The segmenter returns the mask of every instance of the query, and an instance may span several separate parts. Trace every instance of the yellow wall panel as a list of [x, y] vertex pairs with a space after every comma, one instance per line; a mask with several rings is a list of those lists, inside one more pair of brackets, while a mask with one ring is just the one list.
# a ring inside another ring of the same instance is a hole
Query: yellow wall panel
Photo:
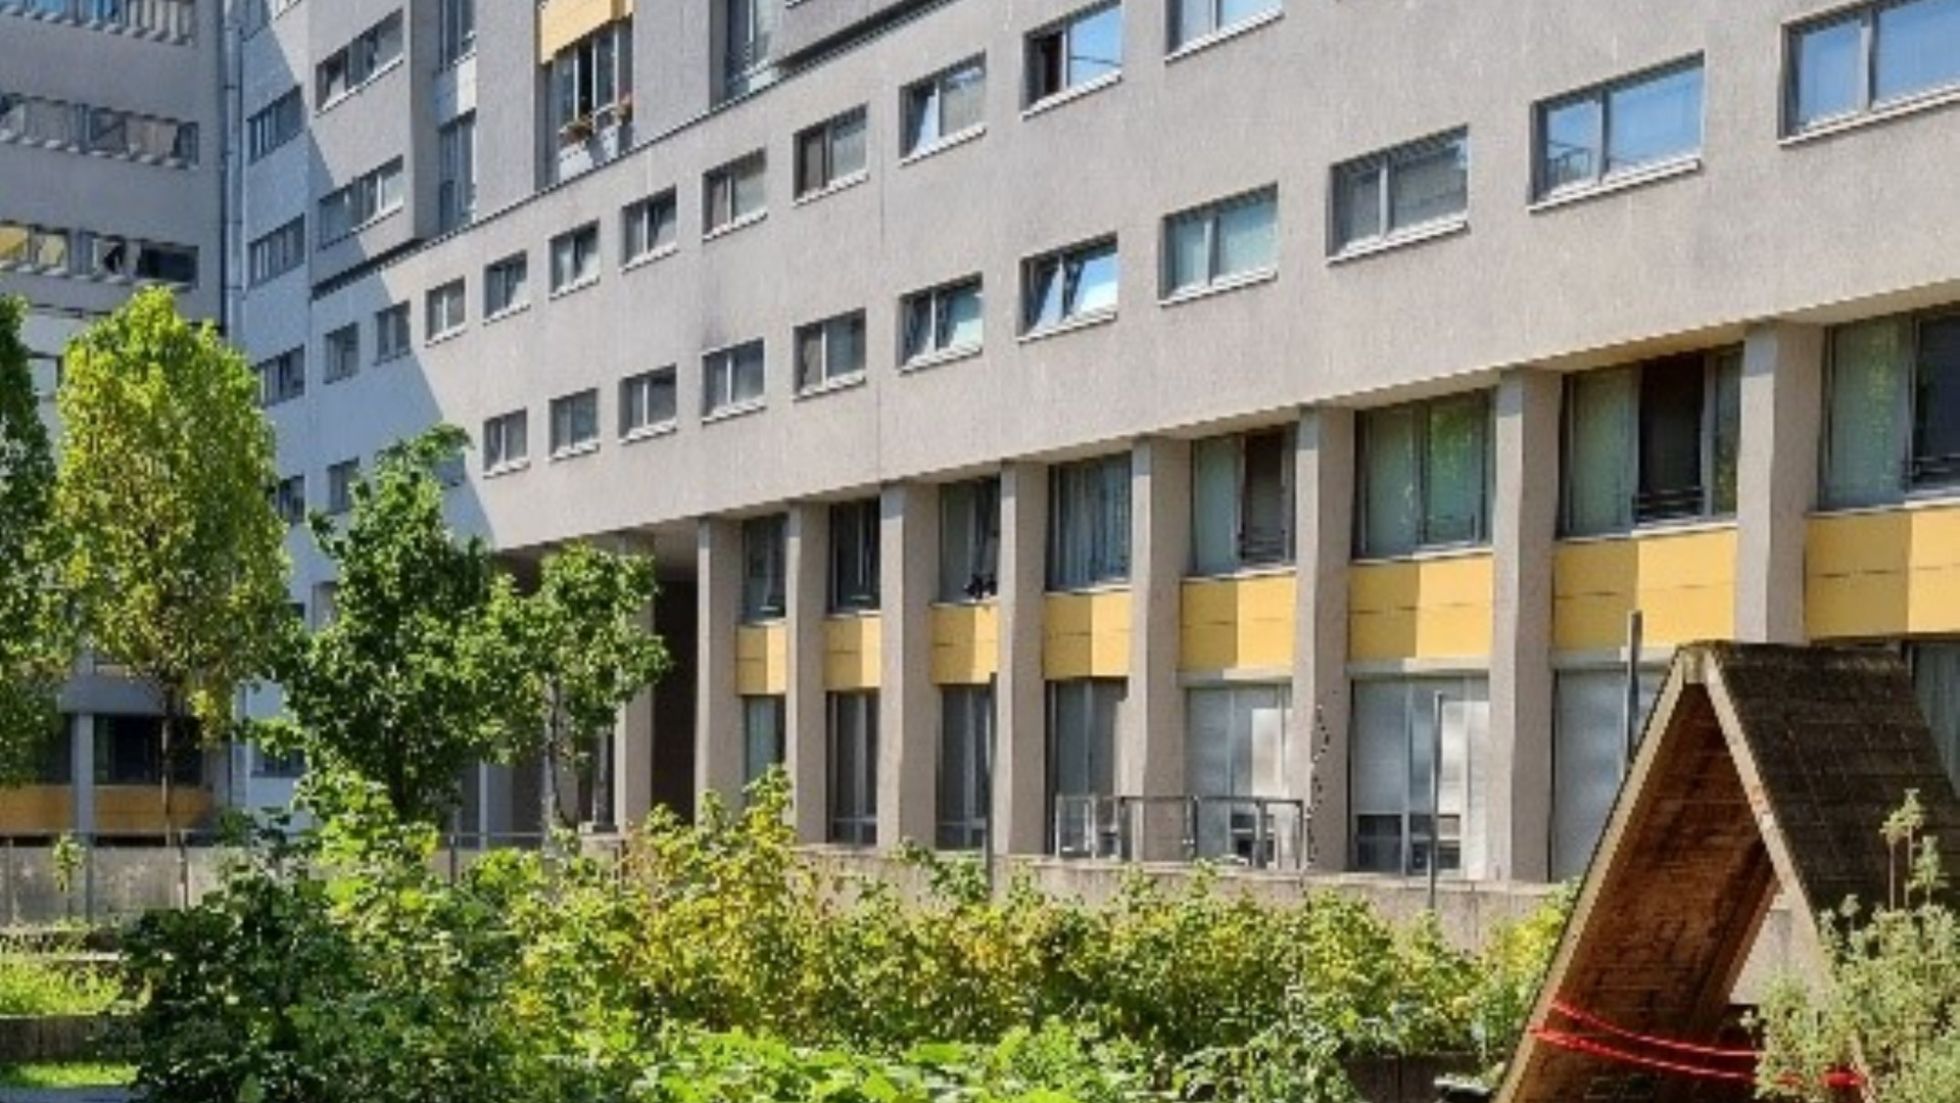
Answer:
[[1565, 543], [1556, 548], [1554, 563], [1554, 647], [1566, 651], [1605, 650], [1624, 646], [1628, 614], [1637, 607], [1643, 612], [1643, 638], [1646, 643], [1665, 645], [1704, 639], [1728, 639], [1734, 635], [1736, 532], [1733, 528]]
[[825, 654], [824, 658], [825, 686], [827, 690], [846, 691], [878, 688], [880, 681], [881, 653], [881, 620], [876, 614], [828, 617], [824, 624]]
[[1049, 594], [1045, 600], [1043, 669], [1047, 678], [1056, 680], [1089, 677], [1124, 677], [1128, 675], [1131, 621], [1130, 595], [1126, 589], [1083, 594]]
[[936, 685], [975, 685], [988, 683], [999, 670], [999, 613], [995, 602], [937, 606], [931, 610], [932, 680]]
[[1355, 565], [1349, 572], [1349, 658], [1357, 661], [1487, 657], [1491, 645], [1494, 581], [1493, 557], [1484, 553], [1441, 559]]
[[1237, 669], [1270, 669], [1291, 667], [1294, 654], [1294, 609], [1296, 586], [1293, 574], [1274, 574], [1249, 578], [1189, 580], [1182, 585], [1180, 620], [1180, 670], [1195, 672], [1219, 672]]
[[787, 693], [788, 679], [787, 663], [788, 637], [786, 624], [777, 623], [765, 625], [742, 625], [736, 629], [737, 662], [736, 671], [737, 693], [746, 696], [782, 695]]
[[1813, 518], [1809, 525], [1806, 552], [1806, 619], [1809, 636], [1818, 640], [1960, 632], [1960, 506]]
[[559, 51], [610, 22], [630, 16], [634, 8], [634, 0], [547, 0], [538, 10], [539, 44], [540, 63], [547, 62]]
[[[66, 831], [75, 827], [72, 818], [72, 790], [66, 785], [31, 785], [15, 788], [0, 789], [0, 834], [37, 834]], [[153, 810], [157, 802], [152, 800]]]
[[[66, 785], [33, 785], [0, 790], [0, 834], [49, 834], [74, 830], [72, 789]], [[160, 833], [163, 821], [160, 788], [149, 786], [98, 786], [95, 791], [96, 830], [106, 833]], [[171, 822], [183, 830], [208, 822], [214, 807], [211, 791], [195, 788], [179, 788], [173, 791]]]

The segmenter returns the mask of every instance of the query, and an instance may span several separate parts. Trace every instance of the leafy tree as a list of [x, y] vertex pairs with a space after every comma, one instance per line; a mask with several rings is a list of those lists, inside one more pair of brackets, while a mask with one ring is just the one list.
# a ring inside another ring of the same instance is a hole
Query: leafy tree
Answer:
[[[613, 730], [620, 709], [667, 670], [670, 661], [661, 640], [636, 621], [657, 591], [653, 565], [647, 558], [616, 555], [579, 542], [545, 558], [540, 589], [528, 601], [526, 647], [544, 703], [539, 751], [542, 764], [542, 829], [548, 832], [560, 825], [555, 770], [560, 758], [583, 758]], [[610, 778], [595, 776], [595, 795], [609, 788]], [[603, 768], [610, 757], [598, 754], [595, 759]]]
[[52, 536], [55, 468], [46, 427], [41, 417], [20, 333], [25, 307], [18, 298], [0, 297], [0, 782], [25, 777], [57, 723], [55, 689], [66, 657], [57, 638]]
[[438, 467], [468, 441], [461, 429], [442, 425], [383, 454], [371, 476], [354, 485], [351, 513], [343, 531], [321, 516], [312, 518], [314, 535], [339, 572], [334, 619], [309, 638], [295, 642], [278, 666], [293, 724], [274, 744], [295, 744], [320, 766], [347, 769], [381, 784], [399, 816], [413, 821], [436, 822], [457, 804], [459, 773], [472, 762], [505, 756], [532, 709], [533, 685], [523, 660], [524, 608], [511, 580], [498, 572], [484, 541], [455, 534], [445, 521]]
[[116, 659], [156, 689], [162, 710], [163, 810], [169, 832], [172, 763], [186, 719], [195, 718], [208, 739], [231, 728], [233, 698], [241, 687], [263, 674], [278, 641], [289, 628], [283, 528], [267, 497], [275, 478], [273, 436], [258, 404], [258, 386], [245, 360], [207, 324], [191, 324], [179, 315], [167, 290], [145, 290], [71, 343], [57, 403], [65, 435], [56, 487], [56, 525], [66, 535], [63, 569], [81, 641]]

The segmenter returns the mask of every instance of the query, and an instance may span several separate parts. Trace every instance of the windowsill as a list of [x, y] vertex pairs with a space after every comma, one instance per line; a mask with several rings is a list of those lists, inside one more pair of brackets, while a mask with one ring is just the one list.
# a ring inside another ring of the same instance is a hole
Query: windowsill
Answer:
[[903, 362], [897, 366], [901, 374], [925, 371], [936, 367], [981, 355], [985, 347], [980, 342], [967, 345], [955, 346], [925, 354]]
[[1545, 195], [1527, 206], [1527, 210], [1534, 214], [1552, 210], [1699, 172], [1703, 167], [1702, 156], [1698, 153], [1629, 171], [1589, 184], [1575, 186]]
[[375, 85], [389, 74], [405, 65], [405, 53], [400, 53], [396, 57], [377, 69], [358, 85], [354, 85], [318, 106], [313, 114], [318, 118], [350, 99], [358, 96]]
[[1902, 99], [1857, 113], [1822, 122], [1784, 136], [1778, 143], [1785, 147], [1794, 147], [1937, 110], [1960, 104], [1960, 86], [1941, 89]]
[[405, 349], [382, 356], [377, 356], [372, 364], [377, 368], [397, 361], [407, 359], [411, 354], [411, 350]]
[[1176, 291], [1159, 299], [1159, 307], [1171, 307], [1206, 299], [1251, 287], [1276, 281], [1279, 275], [1277, 268], [1266, 268], [1251, 272], [1232, 275], [1201, 286]]
[[597, 285], [601, 277], [597, 274], [574, 281], [551, 291], [548, 297], [548, 301], [556, 301]]
[[880, 616], [882, 611], [879, 605], [870, 605], [861, 607], [827, 608], [824, 616], [826, 620], [843, 621], [857, 621], [876, 618]]
[[1350, 566], [1376, 566], [1487, 557], [1493, 555], [1493, 547], [1488, 543], [1460, 544], [1419, 549], [1403, 554], [1368, 556], [1357, 554], [1350, 559]]
[[1898, 500], [1869, 505], [1830, 507], [1820, 506], [1810, 513], [1810, 517], [1843, 517], [1919, 511], [1935, 509], [1949, 509], [1960, 505], [1960, 485], [1905, 491]]
[[360, 374], [358, 370], [337, 374], [329, 377], [323, 375], [322, 386], [333, 386], [355, 378]]
[[426, 337], [424, 347], [432, 347], [452, 341], [462, 336], [467, 330], [467, 325], [463, 325]]
[[1467, 232], [1471, 226], [1467, 216], [1458, 216], [1412, 228], [1384, 237], [1371, 239], [1366, 242], [1348, 246], [1328, 257], [1329, 266], [1349, 263]]
[[1117, 308], [1111, 307], [1071, 318], [1036, 329], [1025, 332], [1019, 336], [1018, 341], [1023, 345], [1114, 322], [1119, 314]]
[[793, 206], [798, 207], [806, 205], [866, 183], [869, 179], [869, 169], [862, 169], [856, 172], [827, 184], [820, 188], [800, 194], [793, 201]]
[[1229, 26], [1214, 30], [1181, 45], [1166, 55], [1164, 60], [1167, 65], [1172, 64], [1248, 34], [1278, 21], [1284, 16], [1285, 10], [1282, 6], [1247, 18]]
[[531, 303], [527, 300], [504, 308], [494, 313], [488, 314], [484, 317], [483, 322], [486, 326], [511, 317], [525, 313], [531, 309]]
[[462, 67], [465, 63], [475, 60], [477, 53], [476, 47], [473, 43], [469, 49], [448, 60], [440, 62], [434, 74], [439, 77]]
[[333, 247], [359, 236], [368, 230], [386, 221], [405, 210], [405, 203], [398, 203], [376, 214], [363, 222], [350, 226], [347, 231], [329, 240], [319, 242], [317, 248], [323, 250]]
[[898, 162], [901, 167], [917, 163], [984, 137], [987, 129], [985, 124], [981, 123], [950, 135], [946, 135], [907, 153]]
[[1628, 530], [1572, 536], [1560, 535], [1556, 541], [1562, 545], [1602, 544], [1735, 530], [1738, 520], [1732, 515], [1699, 517], [1642, 523]]
[[776, 613], [767, 615], [751, 617], [745, 616], [738, 618], [737, 627], [765, 629], [787, 625], [787, 617], [785, 613]]
[[768, 212], [764, 210], [740, 218], [710, 230], [703, 234], [702, 239], [704, 244], [730, 235], [760, 223], [766, 219]]
[[1297, 574], [1295, 564], [1290, 562], [1245, 566], [1224, 572], [1212, 573], [1190, 573], [1185, 576], [1184, 582], [1226, 582], [1278, 577], [1289, 577]]
[[508, 462], [484, 470], [482, 477], [488, 479], [503, 477], [528, 469], [530, 461], [526, 458]]
[[677, 243], [670, 243], [638, 255], [625, 262], [621, 267], [622, 273], [634, 271], [675, 255], [680, 251]]
[[659, 423], [634, 429], [622, 435], [619, 442], [623, 445], [629, 445], [672, 435], [677, 431], [678, 425], [677, 420], [671, 418]]
[[997, 606], [999, 602], [998, 594], [977, 598], [939, 599], [929, 603], [929, 608], [937, 609], [956, 610], [983, 608]]
[[762, 411], [767, 407], [767, 398], [756, 398], [721, 408], [704, 414], [701, 424], [709, 425], [738, 418]]
[[793, 396], [793, 400], [798, 401], [817, 398], [863, 386], [868, 382], [868, 374], [861, 369], [853, 374], [830, 379], [822, 383], [799, 390]]
[[1128, 593], [1132, 587], [1129, 579], [1122, 579], [1092, 583], [1077, 587], [1056, 588], [1052, 586], [1045, 588], [1044, 597], [1091, 596], [1105, 594]]
[[552, 451], [548, 458], [550, 462], [555, 463], [575, 459], [595, 453], [601, 448], [601, 441], [595, 440], [574, 445]]
[[1116, 85], [1122, 80], [1122, 74], [1120, 70], [1055, 93], [1024, 107], [1020, 114], [1023, 120], [1027, 120]]

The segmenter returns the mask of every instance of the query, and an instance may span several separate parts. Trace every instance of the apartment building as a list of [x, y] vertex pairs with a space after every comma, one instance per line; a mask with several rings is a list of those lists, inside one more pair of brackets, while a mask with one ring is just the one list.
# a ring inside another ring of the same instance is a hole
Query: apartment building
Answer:
[[[50, 420], [62, 349], [78, 329], [121, 304], [136, 286], [161, 283], [174, 288], [187, 315], [218, 320], [227, 270], [222, 240], [224, 153], [221, 76], [222, 24], [217, 5], [193, 0], [0, 0], [0, 294], [20, 295], [30, 304], [25, 336]], [[162, 825], [155, 784], [161, 779], [157, 701], [145, 688], [121, 677], [113, 665], [89, 658], [61, 694], [67, 727], [36, 784], [0, 794], [0, 834], [43, 835], [66, 830], [109, 836], [158, 834]], [[189, 756], [172, 767], [187, 792], [177, 803], [180, 824], [198, 823], [245, 773], [232, 771], [230, 755]]]

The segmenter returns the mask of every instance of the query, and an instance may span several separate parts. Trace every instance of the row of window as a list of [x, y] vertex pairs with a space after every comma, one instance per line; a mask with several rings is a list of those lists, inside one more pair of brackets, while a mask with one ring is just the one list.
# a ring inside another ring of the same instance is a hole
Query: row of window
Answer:
[[24, 142], [68, 150], [183, 167], [196, 165], [198, 158], [198, 129], [196, 124], [131, 112], [0, 90], [0, 140]]
[[78, 24], [94, 28], [157, 37], [182, 42], [192, 40], [196, 31], [196, 0], [0, 0], [0, 14], [14, 14]]
[[368, 28], [346, 45], [331, 53], [315, 67], [315, 111], [322, 111], [368, 83], [401, 57], [404, 41], [403, 14], [398, 9]]
[[196, 285], [198, 261], [196, 248], [83, 230], [55, 229], [0, 220], [0, 268], [42, 275], [89, 279], [166, 283], [187, 288]]

